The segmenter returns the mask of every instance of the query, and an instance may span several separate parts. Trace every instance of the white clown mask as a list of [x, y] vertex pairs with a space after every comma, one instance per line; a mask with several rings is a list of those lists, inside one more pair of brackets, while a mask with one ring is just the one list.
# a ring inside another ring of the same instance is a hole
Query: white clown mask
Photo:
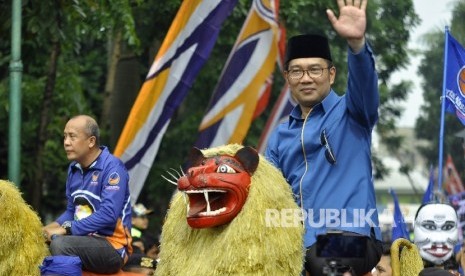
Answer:
[[423, 259], [438, 265], [442, 264], [452, 256], [454, 246], [458, 241], [458, 217], [453, 207], [446, 204], [434, 203], [425, 205], [418, 210], [414, 226], [414, 243], [420, 249], [420, 254]]

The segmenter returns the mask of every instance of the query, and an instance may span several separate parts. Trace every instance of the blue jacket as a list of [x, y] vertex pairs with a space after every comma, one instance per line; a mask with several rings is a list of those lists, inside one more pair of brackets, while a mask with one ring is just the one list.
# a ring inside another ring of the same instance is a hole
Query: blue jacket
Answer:
[[[367, 44], [358, 54], [348, 53], [348, 86], [345, 95], [339, 97], [332, 89], [324, 100], [312, 109], [303, 128], [304, 121], [301, 117], [301, 109], [297, 105], [292, 111], [288, 120], [280, 124], [271, 135], [265, 154], [268, 160], [280, 169], [292, 188], [296, 201], [307, 216], [305, 224], [305, 237], [304, 244], [307, 248], [316, 242], [316, 236], [330, 230], [344, 230], [369, 236], [373, 225], [377, 239], [381, 239], [372, 174], [371, 151], [371, 134], [378, 117], [379, 96], [378, 91], [378, 81], [371, 49]], [[331, 164], [324, 155], [327, 148], [321, 141], [323, 130], [336, 159], [336, 164]]]
[[88, 169], [83, 170], [78, 163], [74, 161], [69, 165], [66, 186], [67, 207], [64, 213], [56, 220], [60, 225], [65, 221], [72, 221], [71, 231], [73, 235], [83, 236], [86, 235], [96, 235], [105, 237], [120, 254], [123, 258], [133, 251], [130, 245], [131, 239], [131, 209], [129, 188], [128, 184], [129, 180], [129, 175], [124, 165], [121, 160], [110, 154], [107, 147], [101, 147], [102, 151], [98, 158], [94, 161]]

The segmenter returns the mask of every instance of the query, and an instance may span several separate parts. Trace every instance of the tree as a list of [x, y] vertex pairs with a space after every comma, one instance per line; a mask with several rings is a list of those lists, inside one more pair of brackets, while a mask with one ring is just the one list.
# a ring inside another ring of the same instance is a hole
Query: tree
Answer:
[[[64, 124], [71, 115], [79, 113], [95, 114], [92, 109], [95, 102], [101, 100], [101, 78], [104, 74], [105, 59], [98, 58], [105, 55], [105, 48], [107, 37], [112, 35], [111, 29], [121, 29], [125, 38], [133, 44], [137, 42], [132, 24], [128, 1], [120, 0], [116, 6], [115, 1], [96, 4], [92, 1], [70, 2], [66, 1], [26, 2], [23, 6], [23, 20], [22, 29], [23, 37], [22, 58], [24, 66], [22, 91], [23, 97], [23, 132], [21, 144], [23, 156], [22, 163], [21, 187], [28, 202], [35, 208], [41, 211], [41, 202], [52, 210], [62, 208], [63, 204], [58, 198], [63, 198], [67, 162], [64, 155], [55, 154], [63, 151], [61, 139]], [[8, 13], [12, 7], [4, 7], [1, 12], [2, 16], [2, 33], [8, 34], [11, 27]], [[2, 84], [0, 90], [0, 95], [7, 100], [7, 71], [1, 71]], [[4, 39], [0, 46], [3, 52], [9, 52], [9, 39]], [[2, 118], [2, 133], [6, 133], [8, 124], [6, 118]], [[5, 101], [0, 107], [8, 114], [8, 105]], [[6, 161], [2, 161], [1, 176], [6, 175], [2, 168], [7, 168]], [[4, 65], [8, 60], [8, 56], [2, 56], [1, 61]], [[97, 17], [95, 10], [99, 11]]]

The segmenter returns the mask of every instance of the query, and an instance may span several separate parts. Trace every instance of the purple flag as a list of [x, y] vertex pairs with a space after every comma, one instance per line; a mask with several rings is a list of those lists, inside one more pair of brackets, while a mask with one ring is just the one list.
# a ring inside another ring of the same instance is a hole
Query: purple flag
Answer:
[[134, 104], [118, 141], [114, 154], [121, 158], [129, 172], [130, 178], [129, 186], [131, 193], [131, 203], [135, 204], [158, 151], [163, 136], [170, 122], [172, 116], [187, 94], [199, 72], [208, 58], [219, 34], [222, 25], [235, 6], [238, 0], [184, 0], [157, 54], [144, 83]]

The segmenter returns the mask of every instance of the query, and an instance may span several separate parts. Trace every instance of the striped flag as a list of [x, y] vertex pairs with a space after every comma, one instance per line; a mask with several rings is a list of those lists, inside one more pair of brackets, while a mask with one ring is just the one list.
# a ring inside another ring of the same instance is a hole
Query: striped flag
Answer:
[[199, 127], [199, 135], [195, 145], [200, 148], [207, 148], [230, 143], [242, 143], [254, 118], [259, 115], [267, 105], [272, 81], [272, 77], [278, 53], [278, 40], [279, 30], [277, 21], [279, 2], [275, 0], [254, 0], [252, 6], [221, 75], [203, 119]]
[[130, 182], [131, 202], [135, 203], [142, 188], [157, 153], [163, 136], [174, 112], [185, 97], [199, 71], [207, 59], [214, 45], [221, 26], [236, 4], [238, 0], [184, 0], [167, 34], [155, 59], [130, 113], [116, 147], [114, 154], [122, 159], [130, 174]]
[[451, 155], [448, 155], [447, 158], [446, 163], [444, 167], [444, 173], [445, 179], [443, 184], [446, 191], [448, 195], [452, 195], [457, 194], [464, 192], [465, 192], [465, 190], [460, 177], [453, 162]]
[[[264, 153], [270, 136], [272, 132], [278, 124], [282, 121], [287, 119], [291, 111], [296, 104], [296, 102], [292, 99], [290, 91], [287, 82], [283, 87], [278, 98], [273, 107], [273, 108], [260, 137], [257, 149], [259, 153], [263, 154]], [[285, 28], [281, 26], [280, 28], [279, 47], [279, 51], [278, 64], [282, 73], [284, 70], [284, 64], [286, 41], [286, 33]]]
[[296, 104], [294, 100], [292, 99], [290, 91], [288, 85], [286, 84], [281, 91], [279, 96], [266, 123], [265, 127], [260, 137], [258, 147], [258, 152], [262, 154], [264, 153], [270, 136], [272, 132], [280, 122], [287, 119], [291, 111]]

